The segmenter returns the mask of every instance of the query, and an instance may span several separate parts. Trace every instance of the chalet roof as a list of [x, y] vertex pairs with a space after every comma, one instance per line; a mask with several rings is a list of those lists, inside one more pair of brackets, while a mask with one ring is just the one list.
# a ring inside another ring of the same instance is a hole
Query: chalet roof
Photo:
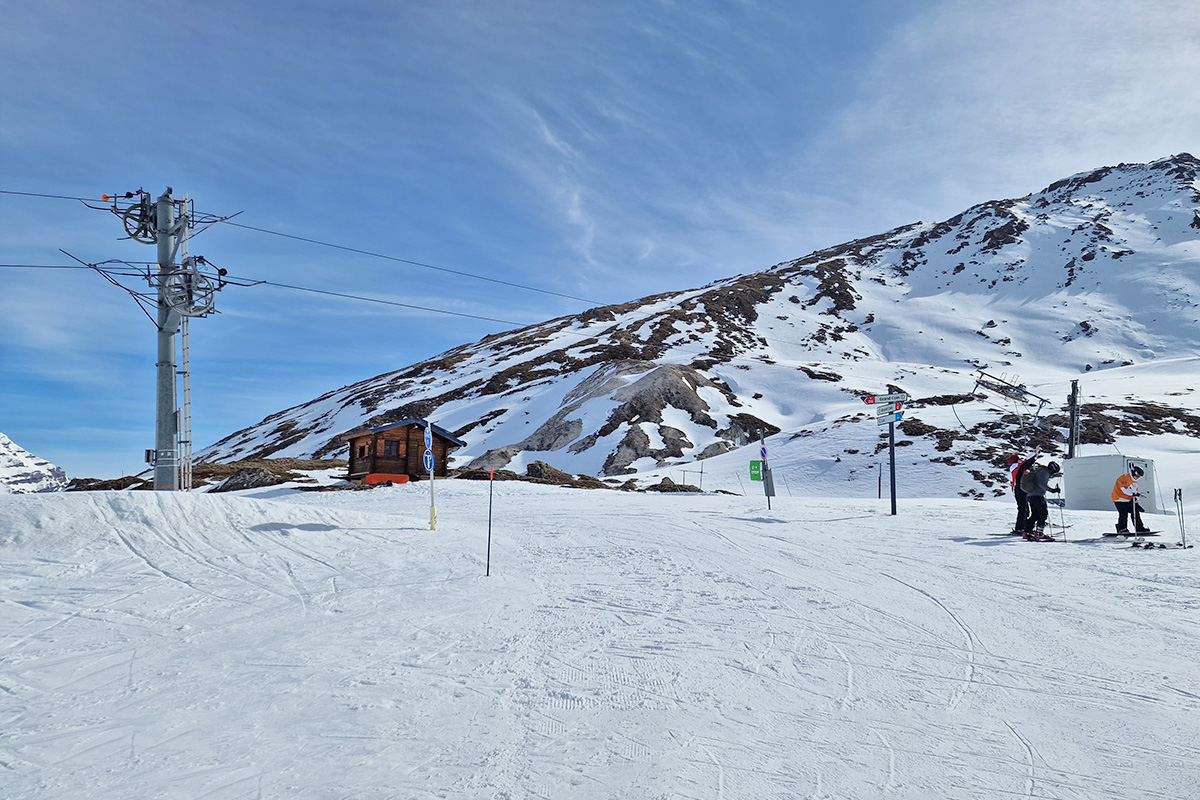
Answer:
[[[392, 429], [414, 425], [424, 428], [431, 423], [425, 420], [415, 418], [412, 418], [372, 427], [362, 426], [339, 436], [341, 440], [345, 441], [372, 433], [378, 433]], [[445, 429], [435, 424], [431, 424], [433, 434], [445, 440], [455, 446], [465, 446], [466, 442], [460, 439]]]

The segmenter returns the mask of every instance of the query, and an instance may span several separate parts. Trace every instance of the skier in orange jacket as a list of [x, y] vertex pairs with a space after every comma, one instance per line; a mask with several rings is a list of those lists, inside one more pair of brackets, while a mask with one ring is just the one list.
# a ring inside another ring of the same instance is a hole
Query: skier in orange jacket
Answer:
[[1118, 512], [1119, 517], [1116, 525], [1117, 533], [1128, 534], [1128, 518], [1133, 515], [1135, 523], [1135, 532], [1140, 533], [1150, 532], [1142, 521], [1141, 515], [1145, 511], [1135, 500], [1139, 496], [1137, 480], [1145, 474], [1139, 466], [1132, 466], [1129, 472], [1118, 477], [1114, 485], [1111, 497]]

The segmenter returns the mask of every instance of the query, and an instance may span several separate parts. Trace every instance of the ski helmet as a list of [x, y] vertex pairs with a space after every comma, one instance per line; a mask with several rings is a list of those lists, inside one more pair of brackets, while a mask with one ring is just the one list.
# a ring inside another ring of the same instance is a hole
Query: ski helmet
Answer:
[[1047, 468], [1050, 475], [1055, 476], [1060, 474], [1061, 470], [1060, 465], [1056, 462], [1052, 461], [1048, 463]]
[[1137, 466], [1133, 466], [1130, 471], [1130, 474], [1135, 478], [1139, 478], [1143, 476], [1144, 472], [1141, 467]]

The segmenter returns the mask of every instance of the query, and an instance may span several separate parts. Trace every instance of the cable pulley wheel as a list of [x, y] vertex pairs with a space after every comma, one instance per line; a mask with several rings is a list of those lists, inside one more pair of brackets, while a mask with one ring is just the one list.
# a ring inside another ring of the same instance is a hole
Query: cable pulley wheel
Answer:
[[215, 294], [217, 287], [209, 277], [191, 270], [181, 270], [166, 276], [163, 285], [163, 296], [168, 307], [180, 314], [189, 317], [201, 317], [213, 312], [215, 308]]
[[127, 235], [136, 241], [147, 244], [153, 244], [157, 242], [157, 233], [155, 227], [155, 216], [145, 203], [129, 207], [122, 215], [122, 221]]

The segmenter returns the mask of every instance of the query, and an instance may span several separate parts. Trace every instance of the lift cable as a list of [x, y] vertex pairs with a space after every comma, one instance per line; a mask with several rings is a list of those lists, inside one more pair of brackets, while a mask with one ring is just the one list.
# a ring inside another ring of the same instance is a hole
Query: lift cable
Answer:
[[[367, 250], [230, 221], [244, 212], [239, 211], [234, 214], [223, 216], [201, 213], [193, 215], [194, 221], [204, 227], [194, 235], [204, 232], [215, 225], [220, 224], [316, 245], [409, 265], [542, 294], [581, 302], [594, 306], [606, 305], [600, 301], [520, 283], [509, 281], [469, 272]], [[54, 199], [75, 200], [83, 203], [92, 209], [112, 211], [110, 207], [93, 205], [98, 199], [51, 194], [15, 191], [0, 189], [0, 194]]]

